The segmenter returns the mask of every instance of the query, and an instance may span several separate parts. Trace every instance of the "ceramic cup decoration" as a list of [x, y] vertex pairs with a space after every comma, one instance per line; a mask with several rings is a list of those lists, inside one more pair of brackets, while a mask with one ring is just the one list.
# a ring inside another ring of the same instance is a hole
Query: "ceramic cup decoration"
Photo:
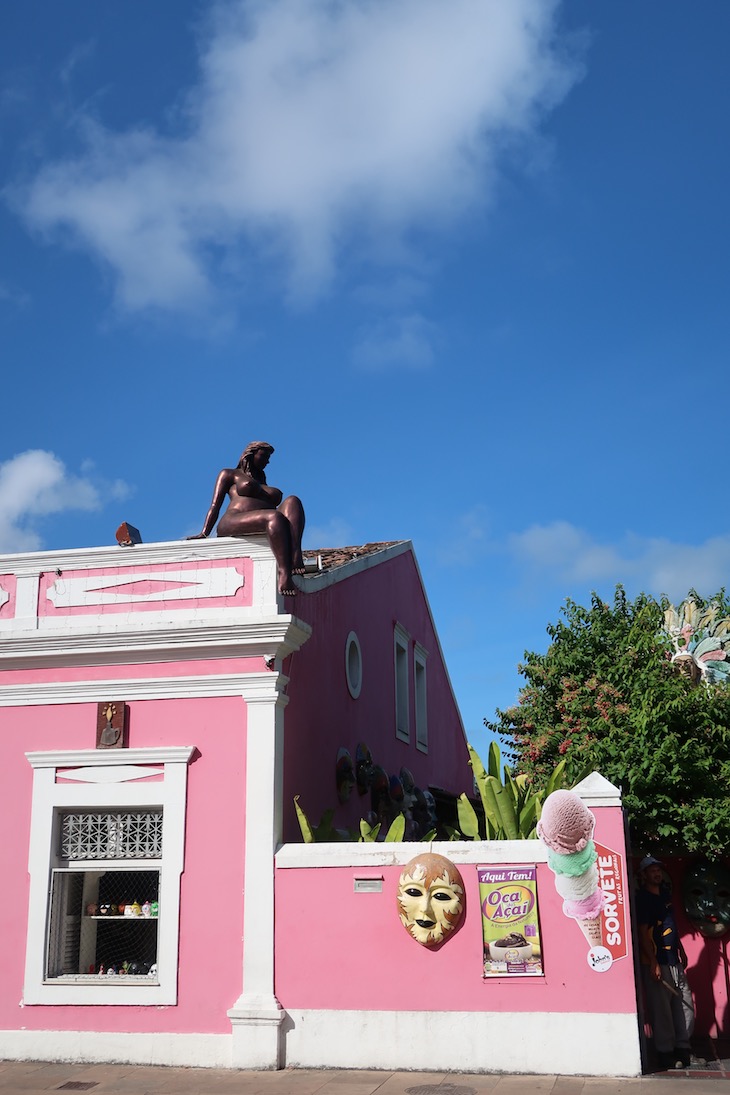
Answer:
[[110, 907], [108, 903], [103, 903], [99, 905], [99, 915], [104, 916], [108, 916], [110, 912]]
[[151, 904], [151, 915], [153, 918], [158, 917], [159, 913], [159, 905], [157, 901], [153, 901]]
[[134, 916], [133, 908], [132, 904], [126, 904], [124, 907], [124, 911], [123, 915], [128, 918]]
[[150, 918], [151, 914], [151, 905], [149, 901], [145, 901], [141, 907], [142, 916], [145, 918]]
[[464, 909], [464, 883], [459, 871], [454, 864], [443, 856], [433, 853], [425, 853], [415, 857], [404, 867], [399, 880], [397, 899], [398, 912], [402, 923], [411, 936], [419, 943], [425, 946], [433, 946], [439, 944], [452, 933], [462, 918]]
[[142, 917], [142, 910], [140, 904], [135, 900], [131, 906], [131, 915], [135, 917]]
[[91, 903], [87, 905], [86, 911], [88, 916], [94, 916], [98, 915], [99, 907], [97, 903]]

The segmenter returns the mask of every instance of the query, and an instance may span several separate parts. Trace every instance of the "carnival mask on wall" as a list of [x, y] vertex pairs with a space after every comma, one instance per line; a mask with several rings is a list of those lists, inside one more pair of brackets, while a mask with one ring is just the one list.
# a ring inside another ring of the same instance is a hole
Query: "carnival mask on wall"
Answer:
[[730, 871], [723, 865], [700, 860], [685, 872], [682, 888], [686, 914], [691, 923], [704, 937], [715, 938], [722, 936], [730, 930]]
[[433, 853], [426, 853], [415, 857], [404, 867], [400, 877], [397, 898], [398, 911], [402, 923], [411, 936], [419, 943], [425, 946], [433, 946], [442, 942], [456, 927], [462, 918], [464, 907], [464, 885], [462, 877], [454, 864], [443, 856]]

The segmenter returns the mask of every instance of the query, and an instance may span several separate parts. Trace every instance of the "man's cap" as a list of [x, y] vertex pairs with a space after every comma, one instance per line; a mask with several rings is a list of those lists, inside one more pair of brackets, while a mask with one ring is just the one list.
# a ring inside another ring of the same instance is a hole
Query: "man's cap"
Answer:
[[641, 872], [653, 865], [664, 866], [662, 862], [651, 855], [646, 855], [641, 861], [638, 870]]

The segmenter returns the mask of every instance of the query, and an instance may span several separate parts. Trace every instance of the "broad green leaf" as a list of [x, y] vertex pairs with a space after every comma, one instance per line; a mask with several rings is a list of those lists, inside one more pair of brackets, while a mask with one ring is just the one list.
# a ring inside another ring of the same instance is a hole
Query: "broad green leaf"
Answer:
[[493, 777], [489, 775], [488, 780], [493, 786], [495, 799], [500, 821], [500, 827], [504, 834], [505, 838], [510, 840], [519, 839], [519, 831], [515, 807], [515, 800], [512, 793], [512, 785], [503, 786]]
[[406, 821], [404, 813], [400, 813], [394, 820], [389, 828], [385, 838], [385, 842], [398, 842], [402, 841], [405, 833], [405, 827]]
[[466, 838], [474, 840], [480, 839], [477, 815], [471, 803], [468, 799], [465, 793], [462, 793], [457, 801], [457, 808], [458, 820], [461, 831]]
[[304, 842], [309, 843], [315, 842], [315, 834], [304, 812], [299, 805], [299, 795], [294, 797], [295, 810], [302, 834]]
[[502, 778], [501, 766], [502, 766], [500, 747], [493, 740], [490, 744], [488, 752], [488, 774], [492, 776], [500, 782]]

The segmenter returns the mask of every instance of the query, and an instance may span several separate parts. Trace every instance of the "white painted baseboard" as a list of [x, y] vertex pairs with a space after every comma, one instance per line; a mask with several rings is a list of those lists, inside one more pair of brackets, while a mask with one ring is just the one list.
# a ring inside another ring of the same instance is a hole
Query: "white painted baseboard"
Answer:
[[[286, 1012], [281, 1031], [283, 1049], [280, 1067], [301, 1068], [379, 1069], [401, 1071], [610, 1076], [636, 1076], [641, 1074], [639, 1035], [635, 1014], [422, 1012], [296, 1011]], [[245, 1061], [235, 1060], [233, 1035], [32, 1031], [0, 1031], [0, 1059], [13, 1060], [98, 1062], [219, 1068], [247, 1068]], [[251, 1067], [268, 1067], [257, 1060]]]
[[284, 1067], [369, 1069], [563, 1075], [632, 1076], [641, 1075], [639, 1034], [636, 1014], [439, 1012], [380, 1012], [293, 1010], [288, 1010], [284, 1025]]
[[83, 1063], [118, 1063], [216, 1068], [231, 1067], [231, 1036], [223, 1034], [117, 1033], [21, 1030], [17, 1031], [0, 1031], [0, 1060], [69, 1061]]

